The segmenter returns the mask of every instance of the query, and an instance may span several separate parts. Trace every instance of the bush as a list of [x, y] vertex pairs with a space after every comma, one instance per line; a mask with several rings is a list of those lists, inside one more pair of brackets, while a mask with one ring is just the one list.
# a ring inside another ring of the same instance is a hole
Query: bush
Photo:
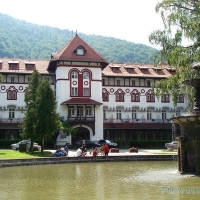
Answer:
[[[0, 149], [11, 149], [11, 144], [17, 143], [22, 140], [24, 139], [9, 140], [11, 139], [7, 140], [2, 140], [4, 139], [0, 140]], [[44, 148], [47, 149], [54, 149], [54, 143], [55, 143], [53, 139], [46, 139], [44, 142]], [[41, 147], [41, 141], [39, 140], [34, 140], [34, 142], [38, 143]]]

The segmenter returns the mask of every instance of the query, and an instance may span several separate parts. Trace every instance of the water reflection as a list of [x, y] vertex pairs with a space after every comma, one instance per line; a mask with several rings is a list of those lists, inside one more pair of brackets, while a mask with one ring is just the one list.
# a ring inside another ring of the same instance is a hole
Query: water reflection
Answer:
[[[177, 162], [173, 161], [140, 161], [138, 162], [116, 162], [98, 163], [58, 164], [54, 165], [32, 166], [1, 168], [0, 173], [1, 180], [0, 185], [1, 190], [0, 191], [1, 200], [14, 199], [26, 200], [39, 199], [45, 200], [80, 199], [88, 200], [89, 199], [148, 199], [200, 199], [200, 182], [198, 177], [183, 176], [177, 173]], [[186, 194], [186, 190], [182, 193], [180, 193], [180, 188], [190, 188], [190, 193]], [[194, 193], [191, 188], [199, 188], [199, 192]]]

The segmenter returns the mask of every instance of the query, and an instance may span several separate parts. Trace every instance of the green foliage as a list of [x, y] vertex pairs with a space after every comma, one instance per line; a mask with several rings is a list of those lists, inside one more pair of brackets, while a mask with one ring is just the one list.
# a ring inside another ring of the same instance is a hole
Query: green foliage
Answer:
[[66, 134], [67, 132], [67, 135], [71, 135], [74, 136], [78, 131], [78, 129], [73, 129], [75, 128], [71, 127], [68, 121], [60, 119], [59, 124], [59, 130], [63, 130]]
[[50, 85], [49, 81], [46, 79], [41, 81], [39, 86], [36, 91], [36, 106], [37, 120], [34, 125], [35, 125], [35, 133], [37, 136], [37, 138], [41, 139], [42, 143], [42, 149], [41, 151], [43, 152], [44, 145], [44, 141], [45, 137], [49, 137], [53, 135], [56, 130], [57, 132], [59, 125], [59, 115], [56, 111], [57, 104], [56, 101], [55, 95]]
[[200, 31], [199, 27], [200, 15], [200, 4], [199, 0], [164, 0], [156, 5], [156, 12], [160, 13], [163, 20], [164, 26], [164, 30], [157, 30], [152, 33], [149, 37], [150, 42], [155, 45], [159, 45], [161, 49], [159, 53], [161, 55], [156, 58], [162, 60], [166, 60], [168, 64], [176, 69], [177, 75], [172, 78], [170, 77], [165, 81], [161, 83], [157, 82], [154, 86], [161, 92], [157, 92], [157, 95], [161, 95], [166, 92], [171, 92], [173, 96], [174, 105], [178, 104], [177, 103], [177, 95], [181, 92], [187, 92], [190, 104], [193, 104], [194, 98], [194, 91], [190, 89], [187, 85], [182, 85], [182, 81], [194, 77], [195, 74], [192, 72], [190, 67], [194, 62], [199, 62], [200, 58], [199, 45], [200, 47]]
[[[39, 140], [43, 143], [41, 144], [42, 148], [41, 150], [43, 153], [44, 147], [44, 141], [45, 137], [48, 138], [53, 135], [56, 130], [58, 129], [59, 121], [59, 116], [56, 112], [56, 106], [57, 106], [56, 102], [55, 95], [47, 79], [41, 81], [41, 77], [37, 70], [34, 70], [34, 71], [31, 77], [25, 92], [25, 98], [26, 108], [27, 108], [24, 112], [25, 116], [22, 125], [22, 132], [21, 136], [24, 138], [29, 138], [33, 144], [34, 139], [35, 140]], [[32, 149], [32, 143], [31, 145], [31, 151]]]
[[36, 91], [40, 84], [41, 76], [37, 70], [34, 70], [30, 78], [30, 80], [26, 89], [25, 94], [25, 98], [26, 108], [27, 108], [24, 112], [25, 116], [21, 127], [22, 127], [22, 135], [21, 133], [22, 138], [30, 138], [31, 141], [33, 141], [33, 139], [36, 139], [36, 123], [38, 119], [38, 115], [36, 107], [36, 101], [37, 95]]
[[[41, 26], [23, 21], [14, 18], [4, 14], [0, 14], [0, 57], [17, 58], [47, 59], [50, 59], [50, 54], [58, 51], [73, 37], [75, 33], [67, 29], [62, 29], [45, 26]], [[118, 39], [111, 37], [106, 37], [94, 35], [88, 35], [79, 33], [80, 37], [82, 38], [98, 52], [106, 59], [110, 62], [121, 62], [132, 63], [149, 64], [153, 64], [153, 55], [157, 50], [151, 47], [141, 44], [137, 44], [123, 40]]]

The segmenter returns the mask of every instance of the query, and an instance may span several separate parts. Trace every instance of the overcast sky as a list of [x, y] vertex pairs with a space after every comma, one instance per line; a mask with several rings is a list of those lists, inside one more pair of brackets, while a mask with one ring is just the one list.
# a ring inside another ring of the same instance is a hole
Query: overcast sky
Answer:
[[2, 0], [0, 3], [0, 13], [7, 14], [16, 18], [40, 25], [45, 25], [53, 27], [57, 27], [63, 29], [67, 29], [88, 34], [92, 34], [105, 36], [109, 36], [137, 43], [149, 45], [148, 37], [153, 31], [163, 27], [161, 16], [155, 12], [155, 7], [159, 0]]

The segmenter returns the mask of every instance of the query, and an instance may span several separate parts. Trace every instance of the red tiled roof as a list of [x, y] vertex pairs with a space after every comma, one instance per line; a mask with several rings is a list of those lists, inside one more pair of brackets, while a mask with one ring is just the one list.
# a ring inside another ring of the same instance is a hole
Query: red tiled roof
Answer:
[[60, 104], [63, 105], [74, 104], [83, 105], [101, 105], [102, 103], [96, 101], [89, 98], [72, 98], [70, 99], [65, 101]]
[[[105, 67], [108, 63], [109, 62], [105, 59], [97, 52], [84, 41], [76, 34], [75, 37], [70, 40], [59, 52], [54, 55], [53, 55], [52, 59], [49, 64], [48, 69], [48, 70], [52, 70], [55, 66], [54, 67], [51, 65], [55, 65], [53, 61], [56, 60], [60, 60], [77, 61], [101, 62]], [[78, 46], [83, 46], [86, 51], [87, 52], [83, 55], [77, 55], [74, 51]]]
[[32, 74], [34, 68], [30, 69], [27, 69], [25, 65], [26, 64], [31, 63], [36, 65], [34, 66], [39, 73], [44, 74], [49, 74], [48, 70], [47, 72], [47, 68], [49, 61], [47, 60], [35, 60], [17, 59], [19, 58], [14, 59], [15, 62], [19, 65], [17, 69], [13, 69], [9, 68], [9, 66], [8, 62], [13, 60], [12, 58], [0, 58], [0, 63], [2, 67], [0, 69], [0, 73], [18, 73]]
[[[169, 70], [167, 65], [164, 66], [163, 65], [161, 70], [156, 70], [156, 68], [152, 65], [146, 64], [141, 67], [142, 66], [138, 64], [134, 64], [116, 63], [110, 63], [107, 67], [103, 69], [102, 74], [104, 76], [126, 77], [140, 77], [165, 78], [175, 74]], [[134, 69], [134, 71], [128, 71], [126, 70], [130, 68]], [[143, 72], [142, 69], [145, 69], [149, 71]]]

